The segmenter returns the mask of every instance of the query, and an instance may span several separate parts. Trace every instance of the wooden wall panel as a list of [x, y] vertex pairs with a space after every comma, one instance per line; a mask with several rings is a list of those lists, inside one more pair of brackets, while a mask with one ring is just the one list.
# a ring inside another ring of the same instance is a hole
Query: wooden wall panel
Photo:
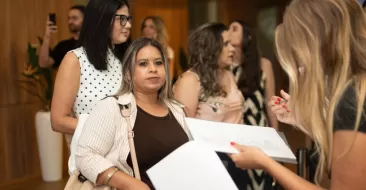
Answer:
[[222, 1], [218, 0], [219, 10], [219, 21], [227, 25], [228, 25], [234, 20], [242, 20], [249, 23], [254, 26], [256, 26], [257, 16], [259, 12], [259, 1], [245, 0], [228, 0]]
[[48, 0], [29, 0], [25, 1], [19, 0], [1, 0], [5, 6], [1, 6], [3, 16], [1, 18], [2, 33], [0, 33], [3, 38], [0, 48], [2, 53], [0, 58], [3, 62], [1, 67], [0, 74], [2, 81], [1, 87], [0, 102], [1, 105], [8, 104], [14, 104], [20, 101], [28, 101], [27, 97], [19, 91], [18, 84], [16, 80], [20, 78], [19, 74], [23, 68], [24, 64], [27, 60], [27, 42], [31, 42], [33, 44], [38, 44], [37, 36], [43, 37], [44, 33], [46, 20], [49, 12], [56, 12], [57, 16], [58, 32], [52, 36], [52, 45], [55, 45], [58, 41], [69, 37], [69, 34], [67, 24], [67, 16], [68, 10], [71, 4], [71, 0], [68, 0], [60, 2], [56, 0], [46, 1]]
[[38, 44], [37, 36], [43, 36], [47, 17], [49, 12], [55, 12], [57, 16], [58, 33], [53, 36], [51, 45], [55, 45], [58, 41], [69, 37], [69, 33], [67, 25], [67, 16], [69, 8], [72, 4], [72, 0], [4, 0], [0, 0], [0, 10], [1, 14], [0, 21], [0, 35], [2, 39], [0, 43], [0, 142], [0, 189], [7, 185], [27, 179], [36, 177], [40, 177], [40, 171], [38, 153], [35, 133], [34, 118], [35, 114], [40, 108], [40, 103], [36, 98], [28, 94], [19, 88], [19, 84], [17, 80], [21, 78], [20, 74], [27, 60], [27, 43]]
[[132, 38], [135, 39], [141, 36], [141, 32], [140, 30], [142, 21], [145, 17], [153, 15], [160, 16], [164, 21], [166, 25], [168, 31], [169, 39], [169, 44], [175, 52], [175, 69], [179, 63], [179, 47], [186, 49], [187, 45], [188, 33], [188, 0], [177, 0], [173, 1], [167, 0], [158, 0], [152, 1], [140, 0], [131, 1], [131, 7], [133, 19], [132, 28]]
[[40, 174], [40, 165], [38, 155], [38, 151], [36, 141], [36, 136], [34, 124], [34, 117], [30, 117], [39, 109], [39, 103], [33, 104], [20, 104], [15, 106], [0, 108], [0, 126], [12, 126], [4, 129], [5, 138], [4, 139], [6, 143], [3, 145], [6, 152], [3, 157], [5, 165], [4, 173], [4, 177], [5, 181], [9, 181], [27, 176], [32, 176]]
[[89, 0], [73, 0], [74, 4], [84, 5], [88, 5], [87, 4]]

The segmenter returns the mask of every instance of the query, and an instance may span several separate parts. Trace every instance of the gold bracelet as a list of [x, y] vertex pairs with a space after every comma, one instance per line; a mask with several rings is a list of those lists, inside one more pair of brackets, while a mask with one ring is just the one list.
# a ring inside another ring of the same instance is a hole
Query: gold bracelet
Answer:
[[105, 182], [105, 185], [108, 186], [108, 184], [111, 178], [119, 169], [116, 167], [117, 168], [113, 168], [115, 169], [107, 175], [107, 178]]

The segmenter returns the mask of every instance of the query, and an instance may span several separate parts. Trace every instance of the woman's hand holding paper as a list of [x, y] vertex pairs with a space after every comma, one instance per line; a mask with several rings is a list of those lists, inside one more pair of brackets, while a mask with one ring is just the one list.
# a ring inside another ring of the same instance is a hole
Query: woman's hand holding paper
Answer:
[[241, 145], [237, 144], [233, 142], [230, 144], [235, 147], [235, 148], [239, 150], [239, 153], [229, 155], [237, 167], [243, 169], [263, 169], [267, 166], [266, 165], [271, 158], [266, 155], [263, 151], [256, 147]]

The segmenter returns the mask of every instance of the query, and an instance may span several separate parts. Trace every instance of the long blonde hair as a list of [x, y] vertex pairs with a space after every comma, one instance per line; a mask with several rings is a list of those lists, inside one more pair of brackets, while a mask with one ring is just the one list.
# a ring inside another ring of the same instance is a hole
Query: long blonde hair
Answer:
[[366, 18], [362, 9], [356, 0], [293, 0], [286, 10], [284, 15], [283, 22], [276, 30], [276, 43], [277, 55], [281, 65], [289, 76], [291, 101], [289, 106], [293, 113], [300, 129], [313, 139], [318, 150], [320, 159], [316, 175], [316, 184], [320, 181], [326, 172], [329, 172], [332, 160], [331, 161], [333, 137], [333, 124], [334, 114], [339, 101], [347, 87], [352, 84], [355, 89], [357, 104], [357, 113], [356, 122], [354, 127], [357, 131], [363, 111], [363, 105], [365, 100], [366, 86]]

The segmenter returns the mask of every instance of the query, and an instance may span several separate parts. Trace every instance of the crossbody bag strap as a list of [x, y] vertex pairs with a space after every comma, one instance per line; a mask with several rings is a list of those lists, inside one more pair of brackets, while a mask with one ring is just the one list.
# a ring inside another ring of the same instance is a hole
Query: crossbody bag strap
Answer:
[[128, 105], [119, 105], [120, 107], [121, 112], [122, 116], [126, 119], [128, 128], [128, 139], [130, 150], [133, 167], [135, 178], [141, 180], [138, 164], [137, 159], [134, 142], [134, 133], [132, 129], [130, 118], [131, 112], [130, 104]]

